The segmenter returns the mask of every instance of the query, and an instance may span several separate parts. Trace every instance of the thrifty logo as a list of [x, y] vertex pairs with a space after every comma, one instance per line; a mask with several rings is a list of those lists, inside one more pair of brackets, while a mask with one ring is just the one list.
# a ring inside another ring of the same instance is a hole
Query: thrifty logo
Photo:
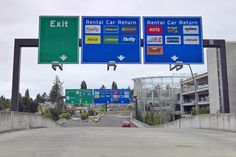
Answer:
[[183, 26], [183, 34], [199, 34], [199, 27], [197, 26]]
[[122, 29], [122, 34], [136, 34], [137, 33], [137, 29], [136, 26], [123, 26]]
[[101, 26], [99, 25], [85, 25], [85, 33], [88, 34], [97, 34], [101, 33]]
[[119, 43], [119, 39], [118, 36], [104, 36], [103, 39], [103, 43], [106, 44], [118, 44]]
[[184, 36], [184, 44], [200, 44], [199, 37], [200, 36]]
[[174, 34], [178, 33], [178, 27], [176, 26], [168, 26], [167, 32], [170, 33], [174, 33]]
[[165, 39], [165, 43], [168, 44], [181, 44], [181, 41], [180, 36], [166, 36]]
[[162, 34], [163, 33], [162, 28], [162, 26], [149, 26], [149, 24], [146, 28], [146, 33], [149, 34]]
[[161, 46], [148, 46], [147, 49], [147, 54], [150, 55], [163, 55], [163, 47]]
[[94, 36], [90, 35], [92, 36], [87, 35], [86, 37], [85, 35], [85, 44], [100, 44], [101, 42], [101, 37], [99, 36]]
[[147, 44], [162, 44], [162, 36], [147, 36]]
[[118, 26], [104, 26], [104, 33], [118, 33]]
[[122, 43], [127, 44], [135, 44], [137, 41], [137, 37], [135, 36], [122, 36]]

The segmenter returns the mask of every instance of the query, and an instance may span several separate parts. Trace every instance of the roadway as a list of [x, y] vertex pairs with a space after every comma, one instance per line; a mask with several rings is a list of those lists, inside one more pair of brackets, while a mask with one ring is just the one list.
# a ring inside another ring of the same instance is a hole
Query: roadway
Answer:
[[[80, 120], [73, 120], [67, 121], [62, 125], [65, 127], [121, 127], [122, 122], [125, 121], [129, 121], [130, 113], [123, 113], [117, 114], [107, 113], [103, 116], [102, 116], [101, 120], [98, 122], [91, 121], [87, 120], [88, 121], [83, 121], [79, 119]], [[131, 125], [131, 127], [136, 127], [133, 125]]]
[[156, 156], [161, 157], [235, 157], [236, 151], [236, 133], [219, 131], [194, 129], [173, 129], [151, 128], [133, 128], [111, 127], [64, 127], [60, 128], [52, 128], [38, 129], [19, 131], [2, 134], [0, 134], [0, 157], [79, 157], [77, 156], [85, 157], [152, 157]]

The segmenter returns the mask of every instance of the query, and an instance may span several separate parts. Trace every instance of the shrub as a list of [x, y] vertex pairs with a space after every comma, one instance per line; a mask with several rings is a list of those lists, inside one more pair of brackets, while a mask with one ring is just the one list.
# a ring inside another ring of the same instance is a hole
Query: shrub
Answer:
[[66, 118], [64, 119], [68, 119], [67, 120], [71, 118], [69, 113], [68, 112], [64, 112], [60, 114], [59, 117], [61, 119]]
[[84, 112], [82, 113], [81, 114], [81, 119], [84, 120], [88, 119], [89, 115], [88, 112]]
[[158, 114], [153, 112], [146, 112], [145, 117], [145, 123], [151, 125], [156, 125], [160, 124], [160, 118]]

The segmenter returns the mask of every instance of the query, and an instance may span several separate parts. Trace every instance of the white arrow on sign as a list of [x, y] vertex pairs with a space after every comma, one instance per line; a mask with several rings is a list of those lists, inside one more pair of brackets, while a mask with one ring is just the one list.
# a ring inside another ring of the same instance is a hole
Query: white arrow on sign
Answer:
[[60, 56], [60, 58], [63, 62], [64, 61], [68, 58], [67, 56], [63, 54], [64, 55]]
[[173, 61], [175, 61], [180, 57], [178, 57], [175, 55], [170, 58], [173, 59]]
[[125, 56], [121, 55], [117, 57], [120, 61], [124, 60], [125, 58]]

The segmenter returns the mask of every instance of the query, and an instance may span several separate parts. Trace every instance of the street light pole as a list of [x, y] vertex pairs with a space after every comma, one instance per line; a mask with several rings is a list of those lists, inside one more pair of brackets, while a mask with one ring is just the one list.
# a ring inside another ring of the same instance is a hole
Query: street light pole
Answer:
[[196, 109], [196, 114], [198, 114], [199, 109], [198, 102], [198, 98], [197, 87], [197, 83], [195, 78], [190, 64], [185, 64], [188, 65], [191, 73], [194, 85], [195, 98], [195, 102], [194, 102]]

